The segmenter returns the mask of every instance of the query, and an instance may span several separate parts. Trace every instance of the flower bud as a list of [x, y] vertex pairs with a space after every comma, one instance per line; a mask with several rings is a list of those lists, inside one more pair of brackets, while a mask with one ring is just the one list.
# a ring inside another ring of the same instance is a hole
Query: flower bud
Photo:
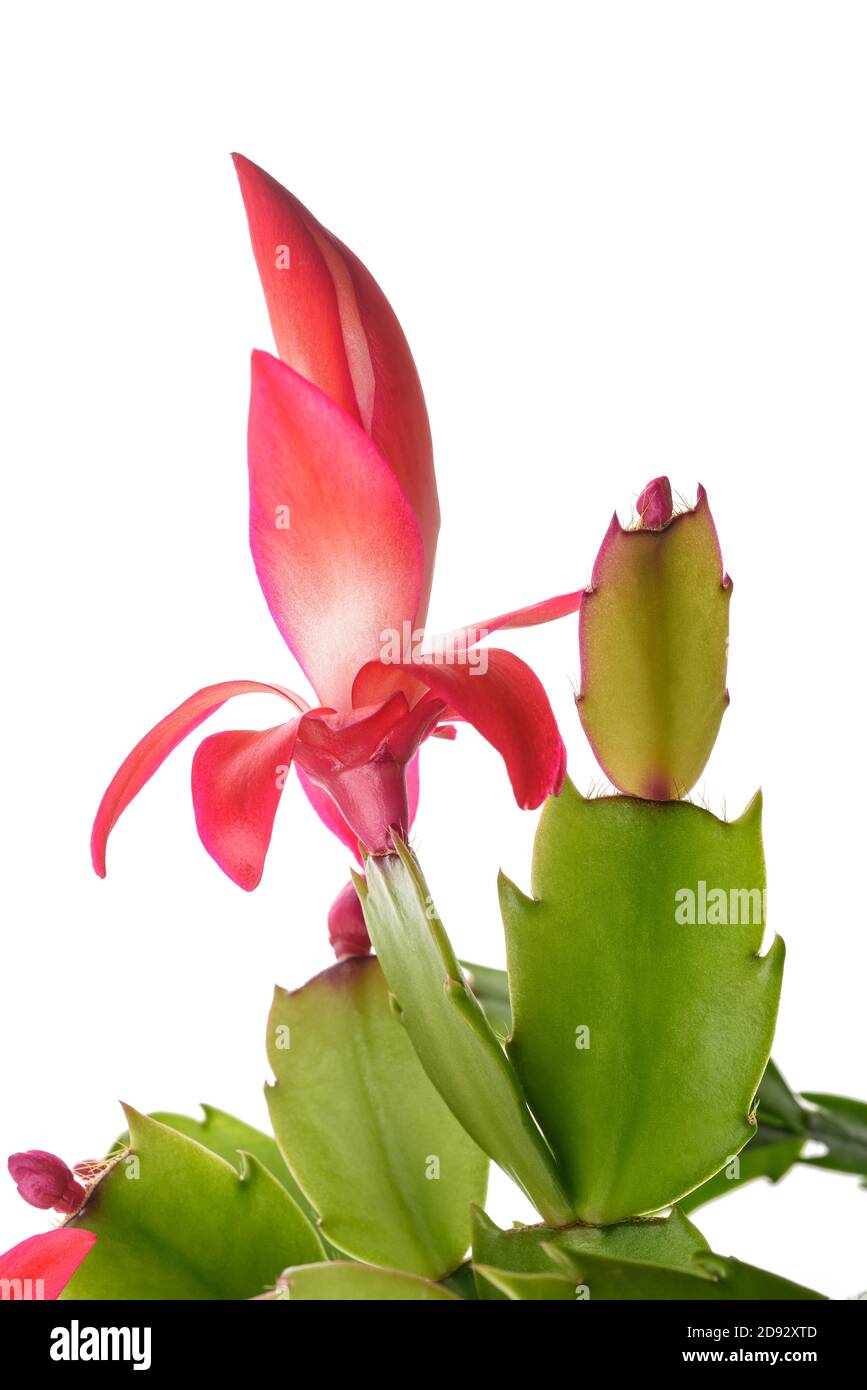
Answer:
[[669, 480], [666, 476], [660, 476], [650, 481], [638, 496], [636, 507], [643, 527], [647, 529], [660, 529], [667, 525], [672, 518], [673, 508], [672, 492]]
[[12, 1154], [8, 1160], [8, 1169], [17, 1186], [20, 1196], [32, 1206], [42, 1209], [53, 1209], [65, 1215], [74, 1213], [81, 1206], [86, 1192], [76, 1181], [73, 1173], [64, 1161], [55, 1155], [42, 1150], [31, 1150]]
[[328, 914], [328, 929], [330, 942], [338, 960], [354, 956], [361, 956], [369, 954], [371, 946], [362, 910], [354, 884], [350, 881], [341, 890], [335, 899]]

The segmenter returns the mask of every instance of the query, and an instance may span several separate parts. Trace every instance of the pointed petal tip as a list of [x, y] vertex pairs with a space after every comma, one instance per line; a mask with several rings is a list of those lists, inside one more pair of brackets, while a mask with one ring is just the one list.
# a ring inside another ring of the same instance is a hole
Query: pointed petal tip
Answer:
[[278, 376], [281, 367], [290, 372], [294, 369], [289, 367], [273, 354], [264, 349], [254, 348], [250, 352], [251, 371], [255, 374], [269, 374], [273, 376]]
[[246, 893], [251, 893], [259, 886], [262, 876], [262, 871], [247, 875], [240, 873], [227, 872], [227, 877]]
[[265, 171], [251, 159], [237, 151], [232, 151], [231, 157], [243, 194], [245, 190], [245, 184], [256, 178], [269, 178]]

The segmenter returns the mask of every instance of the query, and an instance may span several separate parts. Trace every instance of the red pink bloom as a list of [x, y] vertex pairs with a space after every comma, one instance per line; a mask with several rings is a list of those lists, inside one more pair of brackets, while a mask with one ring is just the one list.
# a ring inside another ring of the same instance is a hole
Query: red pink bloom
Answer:
[[63, 1227], [56, 1230], [30, 1237], [0, 1256], [0, 1299], [14, 1301], [37, 1299], [56, 1300], [94, 1245], [97, 1236], [85, 1230]]
[[281, 685], [236, 679], [207, 687], [187, 699], [147, 734], [120, 767], [103, 797], [92, 832], [93, 865], [104, 876], [106, 841], [122, 812], [176, 746], [229, 699], [245, 693], [266, 692], [290, 706], [289, 718], [269, 729], [219, 732], [202, 741], [193, 759], [192, 790], [197, 827], [203, 844], [222, 869], [246, 891], [259, 884], [279, 802], [291, 765], [323, 822], [356, 854], [360, 842], [373, 853], [389, 852], [392, 829], [408, 830], [418, 798], [418, 748], [428, 736], [454, 737], [454, 721], [467, 721], [501, 753], [519, 806], [533, 808], [561, 788], [566, 770], [564, 749], [546, 693], [530, 668], [511, 652], [478, 644], [490, 632], [545, 622], [578, 609], [580, 590], [458, 630], [431, 650], [422, 641], [434, 566], [439, 514], [427, 410], [408, 344], [390, 305], [365, 266], [291, 195], [256, 165], [235, 157], [254, 249], [279, 354], [253, 353], [249, 426], [250, 542], [257, 575], [274, 620], [317, 696], [314, 703]]

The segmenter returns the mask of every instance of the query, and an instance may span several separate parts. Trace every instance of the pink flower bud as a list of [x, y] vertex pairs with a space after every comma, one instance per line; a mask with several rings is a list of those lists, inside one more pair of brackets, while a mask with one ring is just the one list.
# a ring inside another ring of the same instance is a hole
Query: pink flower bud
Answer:
[[361, 906], [353, 882], [348, 882], [336, 897], [328, 914], [328, 929], [330, 942], [338, 960], [353, 956], [363, 956], [370, 952], [371, 946]]
[[665, 527], [672, 518], [673, 510], [672, 492], [669, 480], [665, 475], [652, 479], [639, 495], [636, 505], [643, 528], [657, 530]]
[[42, 1209], [52, 1208], [65, 1215], [74, 1213], [82, 1204], [85, 1194], [84, 1189], [76, 1182], [74, 1174], [61, 1158], [39, 1149], [12, 1154], [8, 1160], [8, 1169], [17, 1186], [20, 1196], [32, 1206]]

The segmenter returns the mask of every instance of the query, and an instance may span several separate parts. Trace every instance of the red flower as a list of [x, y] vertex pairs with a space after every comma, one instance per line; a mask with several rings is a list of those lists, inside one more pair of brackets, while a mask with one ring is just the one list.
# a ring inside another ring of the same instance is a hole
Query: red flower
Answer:
[[97, 1240], [95, 1234], [81, 1229], [63, 1227], [50, 1232], [30, 1237], [0, 1256], [0, 1300], [57, 1299]]
[[421, 646], [432, 577], [439, 517], [428, 417], [410, 349], [391, 307], [365, 267], [290, 194], [253, 163], [235, 158], [280, 359], [254, 352], [249, 426], [250, 542], [257, 573], [272, 616], [319, 698], [317, 707], [282, 686], [239, 680], [210, 686], [189, 698], [146, 735], [120, 767], [101, 802], [91, 839], [94, 868], [104, 876], [106, 838], [125, 808], [176, 745], [234, 694], [268, 691], [293, 706], [290, 720], [266, 731], [223, 731], [203, 740], [193, 760], [192, 786], [197, 828], [207, 850], [234, 882], [251, 891], [260, 880], [278, 803], [290, 765], [294, 763], [305, 791], [326, 825], [356, 854], [359, 840], [374, 854], [389, 851], [391, 828], [408, 829], [417, 797], [416, 750], [430, 734], [453, 737], [452, 720], [465, 720], [503, 755], [518, 805], [532, 809], [563, 786], [565, 751], [545, 692], [531, 669], [509, 651], [478, 647], [481, 637], [500, 628], [530, 626], [577, 610], [581, 590], [453, 632], [430, 651]]

